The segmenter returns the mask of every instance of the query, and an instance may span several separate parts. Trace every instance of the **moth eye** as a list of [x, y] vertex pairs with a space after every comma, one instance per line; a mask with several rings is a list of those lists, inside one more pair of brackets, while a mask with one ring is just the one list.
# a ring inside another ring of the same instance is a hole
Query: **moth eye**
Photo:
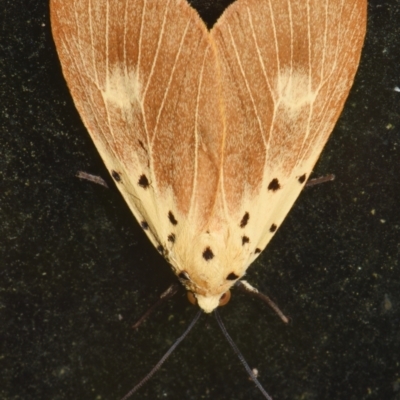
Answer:
[[168, 241], [172, 242], [173, 244], [175, 241], [175, 239], [176, 237], [174, 233], [171, 233], [168, 237]]
[[120, 182], [121, 180], [120, 174], [114, 170], [112, 170], [111, 173], [112, 177], [116, 180], [114, 181]]
[[261, 253], [261, 249], [260, 248], [256, 248], [255, 250], [255, 254], [257, 254]]
[[227, 304], [229, 301], [231, 297], [231, 293], [229, 289], [228, 291], [223, 294], [222, 295], [219, 300], [219, 306], [223, 306]]
[[149, 186], [149, 182], [147, 177], [145, 176], [147, 175], [142, 174], [139, 179], [138, 183], [141, 187], [146, 188]]
[[243, 217], [240, 223], [240, 227], [243, 228], [246, 226], [249, 220], [250, 216], [248, 212], [246, 212]]
[[211, 247], [207, 247], [203, 252], [203, 258], [207, 261], [212, 260], [210, 259], [214, 258], [214, 254], [210, 248]]
[[232, 272], [225, 278], [228, 280], [235, 280], [239, 278], [239, 276]]
[[183, 271], [179, 273], [178, 277], [183, 280], [190, 280], [190, 278], [187, 272], [185, 271]]
[[197, 299], [193, 293], [189, 291], [187, 291], [187, 297], [190, 303], [194, 305], [197, 305]]
[[150, 227], [149, 226], [147, 222], [143, 220], [141, 223], [141, 225], [142, 229], [146, 230]]
[[242, 238], [242, 245], [246, 245], [244, 244], [249, 243], [250, 239], [248, 238], [250, 237], [244, 236]]
[[281, 187], [277, 178], [275, 178], [269, 183], [268, 188], [268, 190], [272, 190], [274, 192], [280, 189], [280, 187]]
[[177, 225], [178, 223], [178, 222], [175, 218], [174, 214], [170, 211], [169, 211], [168, 215], [169, 221], [170, 221], [172, 225]]
[[275, 232], [277, 229], [277, 225], [273, 224], [272, 224], [269, 230], [271, 232]]
[[298, 178], [298, 182], [302, 184], [303, 183], [305, 182], [306, 178], [306, 174], [304, 174]]

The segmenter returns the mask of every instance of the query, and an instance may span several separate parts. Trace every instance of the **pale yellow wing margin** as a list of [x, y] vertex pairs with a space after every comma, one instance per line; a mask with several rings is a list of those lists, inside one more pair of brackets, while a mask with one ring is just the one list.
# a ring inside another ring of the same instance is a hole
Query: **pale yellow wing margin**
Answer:
[[[51, 0], [51, 20], [53, 34], [63, 71], [76, 106], [97, 148], [130, 208], [156, 247], [168, 258], [168, 246], [172, 247], [176, 231], [190, 212], [195, 212], [197, 208], [211, 208], [217, 191], [219, 161], [221, 145], [216, 146], [217, 151], [211, 150], [209, 141], [221, 142], [221, 117], [218, 94], [218, 80], [214, 51], [210, 43], [207, 30], [195, 11], [183, 0]], [[208, 169], [211, 176], [206, 185], [197, 182], [204, 179], [204, 169]], [[201, 133], [209, 130], [207, 140], [201, 140]], [[201, 196], [201, 191], [212, 195]], [[209, 129], [212, 122], [217, 127]]]
[[237, 240], [241, 237], [248, 253], [248, 266], [266, 245], [284, 219], [307, 180], [341, 112], [354, 78], [358, 65], [366, 28], [366, 0], [238, 0], [227, 9], [212, 31], [221, 63], [222, 85], [226, 107], [226, 126], [227, 135], [224, 149], [223, 178], [222, 188], [227, 212], [232, 218], [231, 229], [236, 232]]

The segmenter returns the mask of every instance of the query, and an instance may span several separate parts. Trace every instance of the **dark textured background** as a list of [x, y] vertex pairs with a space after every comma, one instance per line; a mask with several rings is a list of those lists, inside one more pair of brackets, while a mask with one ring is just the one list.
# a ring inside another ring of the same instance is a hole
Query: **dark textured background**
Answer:
[[[3, 0], [0, 19], [0, 155], [0, 251], [0, 399], [5, 400], [117, 399], [127, 392], [151, 367], [186, 328], [196, 311], [181, 294], [166, 304], [135, 333], [130, 326], [175, 278], [141, 231], [112, 182], [75, 109], [63, 79], [50, 31], [47, 0]], [[400, 399], [400, 268], [399, 264], [400, 204], [400, 93], [394, 89], [400, 86], [400, 0], [369, 0], [368, 33], [358, 74], [344, 111], [315, 171], [315, 176], [334, 172], [336, 181], [305, 190], [267, 250], [249, 270], [248, 280], [273, 297], [292, 320], [287, 327], [264, 305], [238, 293], [221, 313], [226, 325], [252, 367], [259, 370], [260, 380], [274, 399]], [[156, 376], [134, 398], [141, 399], [262, 399], [211, 317], [205, 315]], [[110, 190], [73, 176], [79, 169], [105, 177], [111, 184]]]

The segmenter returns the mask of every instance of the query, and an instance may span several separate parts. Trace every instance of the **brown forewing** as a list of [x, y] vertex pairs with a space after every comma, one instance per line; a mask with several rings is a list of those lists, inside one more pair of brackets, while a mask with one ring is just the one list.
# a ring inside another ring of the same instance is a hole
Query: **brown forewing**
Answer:
[[[51, 5], [52, 29], [64, 74], [78, 110], [109, 170], [113, 160], [119, 160], [132, 181], [136, 183], [143, 173], [149, 181], [154, 203], [162, 202], [167, 192], [172, 194], [178, 212], [188, 215], [191, 210], [197, 218], [212, 213], [218, 186], [223, 132], [217, 65], [215, 58], [215, 52], [204, 24], [185, 0], [153, 1], [126, 1], [52, 0]], [[140, 187], [135, 195], [140, 196]]]
[[342, 0], [274, 1], [242, 0], [234, 3], [228, 8], [212, 31], [217, 47], [222, 67], [222, 86], [226, 103], [227, 136], [225, 145], [223, 170], [224, 190], [231, 212], [239, 208], [247, 194], [258, 195], [278, 173], [281, 184], [285, 183], [293, 173], [295, 167], [303, 163], [312, 167], [316, 161], [343, 107], [356, 72], [365, 31], [366, 4], [364, 0]]

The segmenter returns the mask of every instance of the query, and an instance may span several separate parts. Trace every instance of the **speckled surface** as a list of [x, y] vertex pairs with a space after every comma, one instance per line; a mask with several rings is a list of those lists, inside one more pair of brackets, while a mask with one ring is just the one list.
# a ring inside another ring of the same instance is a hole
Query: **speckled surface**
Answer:
[[[77, 114], [62, 76], [49, 27], [48, 1], [4, 0], [0, 20], [0, 155], [0, 399], [5, 400], [119, 399], [145, 374], [189, 324], [196, 311], [181, 294], [167, 303], [135, 333], [130, 326], [175, 278], [143, 234], [114, 186]], [[315, 170], [315, 176], [334, 172], [336, 181], [305, 190], [269, 247], [248, 272], [248, 280], [272, 297], [292, 319], [287, 327], [265, 306], [239, 293], [220, 311], [226, 327], [274, 400], [301, 399], [400, 399], [400, 276], [399, 253], [400, 231], [400, 92], [394, 89], [400, 87], [400, 0], [369, 1], [368, 32], [359, 72], [341, 118]], [[203, 316], [195, 328], [157, 374], [134, 398], [139, 399], [261, 399], [261, 394], [254, 387], [211, 316]], [[111, 184], [111, 190], [74, 177], [78, 169], [104, 177]]]

